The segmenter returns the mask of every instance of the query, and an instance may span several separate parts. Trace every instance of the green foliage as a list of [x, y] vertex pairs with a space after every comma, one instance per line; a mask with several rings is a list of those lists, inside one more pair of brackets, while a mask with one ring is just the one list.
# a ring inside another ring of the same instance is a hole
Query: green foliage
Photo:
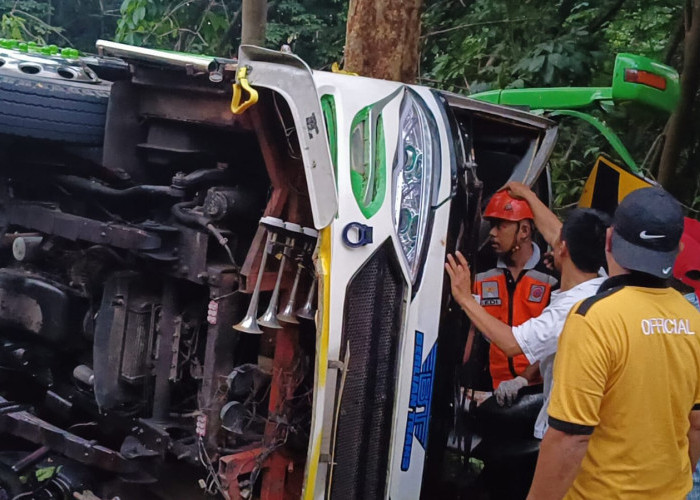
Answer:
[[[218, 55], [232, 55], [240, 43], [241, 0], [123, 0], [115, 38], [126, 43], [164, 49]], [[293, 51], [302, 57], [313, 67], [322, 67], [340, 58], [344, 41], [346, 17], [344, 0], [281, 0], [269, 2], [266, 46], [279, 49], [283, 44], [290, 45]]]
[[166, 0], [123, 0], [120, 10], [121, 17], [118, 22], [115, 37], [118, 41], [130, 44], [170, 50], [198, 53], [216, 53], [226, 38], [229, 27], [237, 22], [240, 15], [240, 1], [183, 0], [174, 2]]
[[[566, 208], [577, 201], [580, 196], [585, 181], [595, 161], [599, 155], [604, 154], [611, 158], [615, 159], [616, 157], [613, 149], [592, 126], [583, 124], [578, 120], [568, 117], [559, 121], [559, 138], [550, 160], [553, 194], [553, 206], [560, 208]], [[596, 113], [600, 119], [600, 113]], [[618, 158], [618, 163], [622, 164]]]
[[41, 467], [35, 470], [35, 475], [37, 482], [42, 482], [47, 481], [51, 479], [60, 472], [62, 466], [47, 466], [45, 467]]
[[112, 38], [118, 10], [114, 3], [120, 0], [0, 0], [0, 38], [20, 39], [28, 42], [32, 41], [40, 45], [51, 44], [74, 47], [86, 52], [94, 52], [94, 41], [99, 38]]
[[343, 0], [314, 0], [308, 1], [288, 0], [274, 3], [274, 8], [270, 7], [266, 38], [266, 44], [272, 48], [278, 48], [285, 44], [289, 44], [293, 51], [314, 68], [326, 68], [332, 63], [341, 59], [344, 42], [347, 17], [346, 6], [347, 2]]
[[[506, 0], [428, 0], [423, 19], [423, 37], [420, 78], [422, 83], [461, 92], [472, 93], [499, 88], [570, 86], [606, 86], [610, 84], [615, 53], [631, 52], [662, 60], [670, 37], [682, 14], [682, 4], [671, 0], [603, 0], [596, 2], [561, 0], [554, 2], [543, 0], [524, 0], [517, 2]], [[603, 137], [593, 129], [569, 118], [560, 121], [560, 138], [551, 159], [555, 204], [559, 206], [571, 204], [578, 198], [585, 179], [599, 152], [614, 156]], [[619, 133], [637, 161], [641, 163], [650, 145], [665, 123], [665, 117], [632, 108], [594, 113]]]
[[661, 1], [641, 2], [632, 3], [618, 16], [610, 22], [605, 32], [606, 43], [612, 53], [621, 52], [630, 52], [662, 60], [670, 38], [682, 15], [682, 3]]
[[[505, 0], [478, 0], [465, 4], [458, 0], [437, 0], [429, 3], [423, 17], [424, 27], [422, 61], [423, 72], [420, 76], [455, 90], [460, 88], [476, 92], [491, 88], [520, 87], [531, 85], [543, 68], [552, 68], [561, 61], [555, 59], [548, 60], [553, 50], [555, 41], [546, 32], [551, 30], [529, 2], [509, 2]], [[537, 30], [528, 30], [526, 26], [533, 26], [536, 22], [539, 26]], [[546, 42], [550, 43], [551, 47], [541, 46]]]
[[520, 87], [551, 86], [560, 82], [571, 82], [571, 85], [583, 85], [591, 80], [590, 71], [600, 57], [600, 52], [593, 50], [581, 50], [581, 45], [587, 45], [591, 37], [586, 28], [576, 28], [571, 30], [554, 40], [538, 43], [521, 59], [514, 64], [510, 73], [515, 80], [506, 86], [511, 87]]
[[682, 11], [682, 6], [672, 0], [624, 1], [620, 10], [615, 10], [618, 1], [587, 2], [532, 0], [517, 2], [506, 0], [428, 0], [423, 19], [422, 78], [428, 82], [439, 83], [441, 87], [479, 91], [492, 88], [535, 86], [570, 86], [597, 85], [603, 72], [603, 83], [608, 81], [615, 52], [628, 51], [661, 59], [670, 34]]
[[0, 19], [0, 38], [18, 39], [35, 42], [42, 45], [48, 43], [50, 34], [60, 35], [62, 29], [51, 26], [48, 21], [53, 10], [52, 6], [48, 3], [25, 0], [13, 2], [6, 0], [0, 0], [0, 11], [2, 15]]

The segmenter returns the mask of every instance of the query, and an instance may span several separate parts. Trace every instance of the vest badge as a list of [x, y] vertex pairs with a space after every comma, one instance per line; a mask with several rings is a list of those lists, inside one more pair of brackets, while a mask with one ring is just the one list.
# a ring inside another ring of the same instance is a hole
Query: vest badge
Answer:
[[528, 300], [530, 302], [540, 303], [543, 299], [545, 294], [546, 289], [544, 285], [535, 285], [531, 285]]
[[499, 286], [498, 282], [494, 281], [487, 281], [482, 283], [481, 297], [484, 299], [490, 299], [499, 298]]

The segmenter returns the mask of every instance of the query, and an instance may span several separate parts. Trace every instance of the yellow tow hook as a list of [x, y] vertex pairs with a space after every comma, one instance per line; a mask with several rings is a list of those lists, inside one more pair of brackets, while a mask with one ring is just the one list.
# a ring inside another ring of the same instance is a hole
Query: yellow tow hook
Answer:
[[[250, 107], [257, 103], [258, 99], [258, 92], [252, 87], [250, 85], [247, 78], [248, 66], [243, 66], [238, 69], [236, 79], [236, 83], [233, 84], [233, 96], [231, 104], [231, 111], [235, 114], [241, 114], [247, 110]], [[243, 90], [247, 92], [249, 96], [247, 100], [241, 102]]]
[[358, 73], [347, 71], [342, 69], [341, 70], [338, 62], [333, 62], [331, 67], [331, 71], [334, 73], [338, 74], [342, 74], [354, 76], [358, 76]]

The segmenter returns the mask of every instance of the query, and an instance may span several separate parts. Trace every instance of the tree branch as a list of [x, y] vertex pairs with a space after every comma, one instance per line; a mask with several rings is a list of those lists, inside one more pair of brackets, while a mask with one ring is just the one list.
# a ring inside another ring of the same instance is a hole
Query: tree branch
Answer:
[[464, 24], [440, 30], [433, 31], [421, 36], [420, 38], [427, 38], [435, 35], [449, 32], [461, 29], [477, 26], [500, 24], [515, 23], [515, 22], [532, 21], [537, 20], [537, 18], [519, 18], [517, 19], [507, 19], [492, 21], [487, 21], [472, 23]]
[[229, 26], [226, 31], [221, 38], [217, 47], [217, 53], [222, 53], [226, 50], [230, 51], [234, 47], [232, 42], [237, 28], [237, 22], [241, 13], [241, 7], [234, 12], [229, 24]]
[[576, 133], [570, 142], [570, 144], [562, 158], [562, 163], [564, 164], [568, 163], [570, 157], [575, 147], [578, 143], [580, 136], [580, 130], [577, 130]]
[[640, 166], [640, 170], [644, 172], [651, 177], [652, 175], [652, 171], [658, 163], [662, 151], [666, 136], [667, 125], [663, 130], [659, 133], [648, 150]]
[[60, 28], [55, 27], [48, 24], [43, 20], [24, 11], [14, 8], [13, 8], [10, 14], [17, 14], [25, 17], [33, 21], [38, 25], [42, 26], [46, 30], [55, 34], [60, 37], [69, 45], [71, 45], [70, 41], [67, 37], [62, 34]]
[[626, 0], [616, 0], [616, 1], [608, 10], [608, 11], [602, 14], [592, 21], [588, 28], [589, 33], [593, 33], [599, 30], [603, 25], [612, 20], [622, 7]]
[[684, 17], [682, 15], [674, 30], [672, 36], [669, 41], [666, 48], [664, 57], [663, 59], [665, 64], [670, 65], [676, 52], [678, 47], [683, 39], [685, 34]]
[[557, 16], [560, 22], [562, 23], [568, 18], [572, 11], [575, 4], [575, 0], [563, 0], [560, 5], [557, 12]]

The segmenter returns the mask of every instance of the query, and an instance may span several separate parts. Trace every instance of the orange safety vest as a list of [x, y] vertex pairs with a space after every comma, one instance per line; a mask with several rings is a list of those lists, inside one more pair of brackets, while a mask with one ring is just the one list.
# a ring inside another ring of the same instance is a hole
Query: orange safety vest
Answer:
[[[543, 309], [548, 305], [552, 287], [558, 282], [555, 278], [543, 272], [533, 269], [523, 270], [518, 279], [514, 280], [509, 270], [505, 268], [498, 267], [476, 275], [476, 292], [480, 297], [480, 304], [494, 317], [511, 326], [517, 326], [534, 317], [540, 315]], [[513, 379], [524, 371], [530, 364], [523, 353], [511, 358], [492, 342], [489, 350], [490, 370], [494, 390], [503, 381]]]

